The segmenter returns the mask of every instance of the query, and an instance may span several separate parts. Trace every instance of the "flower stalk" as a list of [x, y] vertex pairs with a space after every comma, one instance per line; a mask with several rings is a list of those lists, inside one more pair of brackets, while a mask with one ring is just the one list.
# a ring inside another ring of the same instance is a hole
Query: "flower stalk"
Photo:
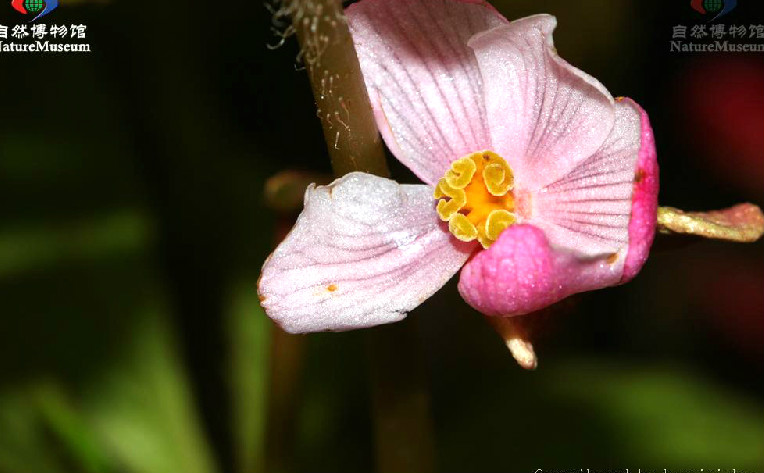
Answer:
[[[292, 18], [292, 27], [300, 43], [300, 58], [307, 70], [335, 176], [340, 177], [350, 172], [361, 171], [383, 177], [389, 176], [384, 150], [376, 125], [352, 39], [339, 0], [286, 0], [283, 7]], [[382, 327], [369, 333], [370, 366], [377, 469], [380, 473], [430, 472], [434, 470], [434, 457], [428, 393], [423, 375], [423, 366], [413, 324], [405, 323], [395, 327]]]
[[344, 16], [341, 2], [337, 0], [292, 0], [285, 3], [286, 8], [292, 15], [292, 23], [301, 47], [300, 57], [307, 70], [335, 176], [339, 177], [353, 171], [360, 171], [385, 177], [389, 176], [383, 146], [377, 129], [351, 36]]

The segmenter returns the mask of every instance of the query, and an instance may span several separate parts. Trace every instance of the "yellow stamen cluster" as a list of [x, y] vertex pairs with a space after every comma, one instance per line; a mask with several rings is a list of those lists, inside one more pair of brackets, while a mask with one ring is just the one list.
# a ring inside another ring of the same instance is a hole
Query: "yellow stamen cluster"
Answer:
[[500, 233], [516, 221], [513, 189], [514, 177], [511, 168], [502, 157], [490, 151], [481, 151], [466, 156], [454, 162], [435, 188], [434, 197], [438, 199], [437, 210], [440, 219], [449, 222], [449, 230], [458, 239], [464, 241], [478, 240], [484, 248], [488, 248], [499, 237]]

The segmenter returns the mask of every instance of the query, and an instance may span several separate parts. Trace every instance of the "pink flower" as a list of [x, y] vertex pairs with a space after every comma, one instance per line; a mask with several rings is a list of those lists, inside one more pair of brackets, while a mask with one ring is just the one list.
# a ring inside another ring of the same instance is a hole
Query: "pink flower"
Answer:
[[463, 265], [458, 288], [466, 302], [487, 316], [512, 316], [530, 313], [576, 293], [624, 283], [634, 277], [645, 261], [655, 232], [658, 182], [655, 146], [647, 115], [631, 99], [615, 100], [600, 82], [557, 57], [552, 38], [556, 18], [542, 14], [509, 22], [485, 2], [474, 0], [363, 0], [346, 11], [379, 130], [392, 153], [426, 184], [404, 185], [365, 173], [351, 173], [326, 186], [308, 187], [303, 211], [291, 233], [265, 263], [258, 289], [268, 315], [290, 333], [353, 329], [398, 321], [444, 285]]

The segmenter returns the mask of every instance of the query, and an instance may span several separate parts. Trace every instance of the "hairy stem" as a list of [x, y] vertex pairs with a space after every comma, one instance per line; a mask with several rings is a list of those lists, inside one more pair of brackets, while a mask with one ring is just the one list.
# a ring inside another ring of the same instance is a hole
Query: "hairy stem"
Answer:
[[[336, 178], [350, 172], [361, 171], [385, 177], [389, 176], [384, 150], [376, 126], [353, 43], [339, 0], [285, 0], [281, 14], [289, 14], [292, 18], [292, 28], [299, 40], [301, 49], [300, 57], [307, 70]], [[424, 369], [415, 328], [411, 323], [404, 322], [391, 327], [380, 327], [370, 331], [368, 340], [376, 459], [377, 471], [381, 473], [428, 473], [434, 470], [434, 452], [429, 405], [429, 397], [424, 380]]]
[[351, 36], [344, 17], [341, 2], [337, 0], [294, 0], [286, 3], [293, 16], [293, 26], [300, 42], [302, 61], [306, 66], [335, 174], [338, 177], [353, 171], [361, 171], [385, 177], [389, 174], [381, 141], [376, 126]]

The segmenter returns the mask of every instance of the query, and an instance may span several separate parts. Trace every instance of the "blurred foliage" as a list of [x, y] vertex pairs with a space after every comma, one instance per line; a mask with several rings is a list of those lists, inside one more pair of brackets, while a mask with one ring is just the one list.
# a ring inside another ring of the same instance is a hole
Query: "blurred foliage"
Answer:
[[[264, 208], [262, 193], [266, 178], [287, 167], [320, 173], [328, 172], [328, 161], [305, 76], [294, 69], [294, 44], [272, 52], [269, 13], [256, 1], [222, 9], [200, 2], [184, 5], [114, 1], [107, 5], [63, 4], [49, 19], [56, 23], [86, 23], [94, 52], [88, 55], [2, 55], [0, 89], [0, 473], [84, 472], [195, 473], [263, 471], [266, 454], [266, 405], [271, 325], [259, 307], [254, 287], [261, 264], [273, 243], [274, 217]], [[458, 298], [453, 282], [412, 314], [428, 363], [439, 471], [532, 471], [540, 467], [723, 468], [764, 470], [764, 332], [761, 328], [762, 244], [743, 246], [705, 243], [652, 256], [642, 274], [630, 285], [583, 295], [563, 304], [566, 311], [542, 323], [539, 371], [527, 374], [516, 367], [491, 329]], [[694, 57], [669, 54], [665, 43], [673, 24], [694, 22], [688, 6], [638, 2], [577, 2], [496, 1], [497, 8], [511, 17], [543, 11], [559, 15], [557, 45], [565, 58], [601, 79], [616, 94], [631, 94], [650, 111], [659, 144], [664, 203], [691, 209], [720, 207], [758, 196], [719, 176], [707, 159], [701, 168], [694, 159], [695, 136], [681, 118], [688, 105], [676, 93], [694, 69]], [[308, 336], [294, 446], [294, 468], [300, 471], [369, 471], [374, 469], [365, 332]], [[731, 21], [762, 23], [741, 4]], [[398, 165], [395, 177], [410, 181], [414, 178]], [[742, 56], [762, 72], [761, 58]], [[764, 166], [760, 151], [751, 166]]]

